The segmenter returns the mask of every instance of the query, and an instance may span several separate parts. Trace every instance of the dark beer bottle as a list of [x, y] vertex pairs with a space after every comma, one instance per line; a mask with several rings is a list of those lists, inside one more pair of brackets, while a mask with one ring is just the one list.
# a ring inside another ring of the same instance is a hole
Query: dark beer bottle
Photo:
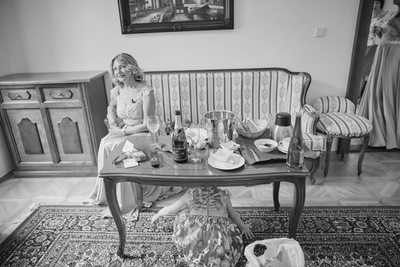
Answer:
[[300, 113], [297, 113], [296, 116], [295, 126], [294, 128], [293, 137], [292, 137], [289, 145], [286, 163], [289, 166], [293, 168], [299, 169], [303, 167], [304, 163], [304, 157], [303, 140], [301, 126], [301, 117]]
[[186, 162], [188, 158], [187, 147], [187, 142], [186, 135], [184, 129], [182, 125], [181, 113], [180, 110], [176, 110], [175, 113], [175, 123], [174, 130], [172, 134], [172, 147], [173, 157], [174, 161], [178, 163], [182, 163]]

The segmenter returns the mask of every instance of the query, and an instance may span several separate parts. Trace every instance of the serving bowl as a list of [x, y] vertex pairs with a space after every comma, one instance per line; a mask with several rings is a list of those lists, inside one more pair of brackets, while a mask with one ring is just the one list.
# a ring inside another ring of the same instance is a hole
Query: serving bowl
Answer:
[[268, 127], [268, 121], [266, 120], [260, 119], [253, 122], [252, 122], [255, 127], [252, 128], [256, 128], [254, 130], [250, 131], [246, 129], [245, 124], [249, 122], [249, 119], [247, 119], [242, 122], [237, 123], [235, 128], [238, 134], [246, 138], [256, 138], [260, 136], [265, 132]]
[[278, 148], [278, 144], [275, 140], [269, 139], [259, 139], [255, 141], [254, 144], [261, 152], [266, 153], [272, 152], [277, 146]]

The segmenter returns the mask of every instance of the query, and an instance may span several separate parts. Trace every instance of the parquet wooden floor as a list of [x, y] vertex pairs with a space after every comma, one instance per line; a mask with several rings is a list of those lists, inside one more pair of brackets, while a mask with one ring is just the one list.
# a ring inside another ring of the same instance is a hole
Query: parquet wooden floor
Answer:
[[[309, 180], [307, 181], [305, 206], [362, 206], [393, 205], [400, 206], [400, 150], [394, 151], [370, 151], [366, 153], [363, 166], [363, 172], [358, 178], [357, 169], [358, 153], [350, 153], [346, 155], [344, 161], [340, 161], [337, 153], [332, 153], [330, 167], [328, 176], [322, 185], [311, 185]], [[88, 196], [95, 182], [95, 178], [82, 178], [70, 177], [68, 178], [16, 178], [8, 179], [0, 183], [0, 242], [6, 238], [31, 211], [35, 206], [47, 204], [74, 205], [80, 205]], [[272, 207], [272, 184], [252, 187], [228, 187], [232, 194], [232, 202], [235, 207], [262, 206]], [[293, 185], [281, 182], [280, 195], [281, 206], [290, 206], [293, 198]], [[323, 179], [324, 157], [322, 155], [320, 168], [316, 174], [316, 179]], [[174, 201], [175, 197], [160, 202], [155, 206], [163, 206]]]

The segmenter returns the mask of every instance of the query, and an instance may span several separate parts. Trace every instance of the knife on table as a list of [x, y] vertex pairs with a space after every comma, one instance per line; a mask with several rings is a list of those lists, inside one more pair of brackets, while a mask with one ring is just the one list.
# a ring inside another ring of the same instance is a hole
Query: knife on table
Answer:
[[250, 147], [248, 147], [248, 148], [252, 154], [252, 155], [257, 162], [261, 159], [259, 157], [254, 150]]

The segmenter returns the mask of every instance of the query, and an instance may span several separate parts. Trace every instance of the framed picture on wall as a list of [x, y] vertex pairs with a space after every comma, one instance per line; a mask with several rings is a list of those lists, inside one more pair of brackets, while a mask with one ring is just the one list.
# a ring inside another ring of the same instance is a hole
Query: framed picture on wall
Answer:
[[206, 30], [233, 29], [233, 0], [118, 0], [119, 6], [119, 11], [122, 34], [128, 34], [158, 32]]

